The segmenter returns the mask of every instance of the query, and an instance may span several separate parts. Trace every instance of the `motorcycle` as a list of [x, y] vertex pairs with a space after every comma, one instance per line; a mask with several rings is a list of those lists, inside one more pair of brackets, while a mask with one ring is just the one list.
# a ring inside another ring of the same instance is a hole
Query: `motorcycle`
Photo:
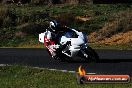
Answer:
[[[94, 62], [92, 61], [97, 62], [99, 60], [99, 56], [98, 55], [92, 48], [88, 46], [88, 42], [87, 39], [88, 41], [86, 34], [84, 32], [80, 32], [74, 29], [72, 29], [63, 33], [60, 32], [59, 37], [57, 42], [59, 42], [59, 44], [55, 44], [54, 41], [48, 40], [46, 37], [47, 32], [46, 34], [46, 32], [39, 34], [39, 42], [40, 42], [44, 43], [44, 44], [48, 51], [50, 56], [54, 58], [55, 59], [62, 60], [60, 61], [71, 60], [73, 58], [77, 57], [81, 57], [83, 59], [88, 62]], [[53, 51], [54, 52], [55, 51], [57, 55], [54, 55]], [[45, 43], [47, 42], [47, 40], [50, 44]], [[59, 48], [60, 47], [62, 48]]]

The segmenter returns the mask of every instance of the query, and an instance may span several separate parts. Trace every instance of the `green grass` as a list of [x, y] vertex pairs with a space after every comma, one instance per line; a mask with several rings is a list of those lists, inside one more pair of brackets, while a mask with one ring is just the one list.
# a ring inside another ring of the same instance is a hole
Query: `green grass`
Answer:
[[0, 87], [3, 88], [131, 88], [132, 86], [132, 82], [131, 82], [127, 84], [87, 84], [81, 85], [77, 84], [76, 78], [76, 74], [57, 71], [51, 71], [47, 69], [40, 69], [29, 67], [27, 67], [15, 65], [13, 66], [6, 66], [0, 67]]

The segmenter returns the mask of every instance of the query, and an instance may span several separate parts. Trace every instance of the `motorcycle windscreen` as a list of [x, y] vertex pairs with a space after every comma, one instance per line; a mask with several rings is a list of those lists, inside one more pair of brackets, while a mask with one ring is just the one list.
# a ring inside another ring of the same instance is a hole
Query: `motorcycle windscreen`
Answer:
[[78, 34], [77, 36], [76, 32], [72, 31], [67, 31], [69, 32], [66, 32], [64, 36], [66, 36], [68, 38], [78, 38]]
[[67, 32], [66, 32], [64, 36], [67, 38], [67, 41], [71, 41], [71, 45], [77, 45], [78, 46], [84, 44], [86, 42], [82, 39], [83, 38], [78, 35], [77, 34], [75, 31], [69, 31]]

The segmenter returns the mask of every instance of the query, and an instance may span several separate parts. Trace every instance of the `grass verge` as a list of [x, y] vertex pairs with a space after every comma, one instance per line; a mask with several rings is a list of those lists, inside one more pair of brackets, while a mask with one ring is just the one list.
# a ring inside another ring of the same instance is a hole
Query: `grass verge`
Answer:
[[132, 50], [132, 45], [128, 44], [117, 44], [113, 45], [101, 44], [90, 43], [89, 46], [93, 48], [94, 49], [109, 49], [122, 50]]
[[[113, 45], [101, 44], [89, 43], [89, 46], [94, 49], [108, 49], [121, 50], [132, 50], [132, 45], [125, 45], [127, 44], [121, 45]], [[5, 46], [1, 47], [0, 48], [45, 48], [45, 47], [42, 43], [30, 44], [24, 43], [22, 43], [17, 46], [12, 47], [14, 46], [11, 47], [3, 47]]]
[[76, 75], [72, 73], [66, 73], [58, 71], [50, 71], [47, 69], [41, 69], [29, 67], [19, 66], [21, 65], [17, 66], [19, 65], [15, 65], [13, 66], [6, 66], [0, 67], [0, 87], [3, 88], [132, 88], [132, 82], [131, 82], [127, 84], [87, 84], [81, 85], [77, 84], [76, 79]]

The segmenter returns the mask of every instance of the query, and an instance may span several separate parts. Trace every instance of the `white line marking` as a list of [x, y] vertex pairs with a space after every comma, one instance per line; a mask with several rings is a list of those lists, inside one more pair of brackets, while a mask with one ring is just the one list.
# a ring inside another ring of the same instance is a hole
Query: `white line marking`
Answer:
[[56, 69], [48, 69], [52, 71], [58, 70]]
[[7, 64], [0, 64], [0, 66], [10, 66]]
[[95, 74], [97, 73], [95, 73], [85, 73], [89, 75], [92, 74], [90, 75]]
[[68, 71], [71, 73], [77, 73], [74, 71]]
[[[66, 73], [64, 72], [73, 73], [78, 73], [75, 71], [71, 71], [65, 70], [53, 69], [45, 68], [37, 67], [33, 67], [31, 68], [42, 69], [47, 69], [51, 71], [58, 71], [63, 72]], [[0, 64], [0, 66], [11, 66], [13, 65], [4, 64]], [[88, 74], [97, 74], [95, 73], [85, 73]], [[26, 66], [25, 66], [23, 67], [28, 67]], [[30, 67], [31, 67], [31, 66], [30, 65]]]

